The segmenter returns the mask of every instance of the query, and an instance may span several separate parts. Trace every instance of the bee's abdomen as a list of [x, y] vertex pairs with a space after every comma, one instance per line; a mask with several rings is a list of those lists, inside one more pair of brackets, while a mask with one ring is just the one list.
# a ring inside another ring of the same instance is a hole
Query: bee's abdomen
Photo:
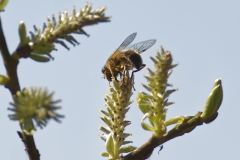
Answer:
[[142, 59], [140, 55], [138, 54], [131, 54], [129, 57], [129, 58], [134, 65], [136, 69], [140, 69], [140, 68], [142, 65]]

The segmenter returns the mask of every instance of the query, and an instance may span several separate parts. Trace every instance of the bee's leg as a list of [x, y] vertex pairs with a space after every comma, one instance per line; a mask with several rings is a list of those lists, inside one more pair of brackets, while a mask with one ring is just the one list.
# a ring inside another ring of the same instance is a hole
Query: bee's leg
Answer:
[[109, 84], [112, 80], [113, 79], [115, 79], [118, 83], [117, 76], [118, 75], [114, 74], [114, 72], [112, 70], [111, 66], [109, 64], [109, 67], [108, 67], [110, 71], [110, 74], [112, 75], [108, 76], [112, 79], [109, 80]]
[[[131, 80], [131, 82], [133, 82], [134, 74], [134, 72], [137, 72], [144, 68], [146, 65], [147, 64], [142, 64], [142, 65], [139, 69], [132, 71]], [[134, 88], [134, 84], [133, 86], [134, 92], [136, 89]]]
[[142, 65], [139, 69], [132, 71], [132, 73], [131, 78], [133, 76], [134, 72], [137, 72], [143, 69], [146, 65], [147, 64], [142, 64]]
[[133, 90], [136, 91], [135, 87], [134, 86], [134, 75], [133, 73], [130, 79], [130, 82], [132, 85]]

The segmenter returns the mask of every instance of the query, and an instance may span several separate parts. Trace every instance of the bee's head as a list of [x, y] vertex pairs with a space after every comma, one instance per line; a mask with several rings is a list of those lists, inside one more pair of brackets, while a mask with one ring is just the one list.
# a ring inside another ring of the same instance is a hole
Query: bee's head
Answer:
[[107, 69], [106, 66], [103, 66], [102, 71], [103, 75], [105, 73]]
[[106, 78], [109, 82], [113, 80], [111, 78], [112, 76], [110, 71], [105, 65], [102, 69], [102, 71], [104, 78]]

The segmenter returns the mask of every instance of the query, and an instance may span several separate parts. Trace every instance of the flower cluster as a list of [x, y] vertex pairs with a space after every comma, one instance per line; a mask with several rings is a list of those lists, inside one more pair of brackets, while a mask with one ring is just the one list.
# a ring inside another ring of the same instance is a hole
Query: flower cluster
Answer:
[[46, 25], [44, 22], [43, 29], [38, 28], [34, 25], [34, 32], [30, 32], [31, 36], [32, 37], [28, 37], [26, 33], [26, 28], [24, 22], [20, 22], [19, 29], [20, 42], [19, 47], [24, 47], [22, 46], [28, 45], [31, 49], [31, 53], [29, 57], [37, 61], [41, 62], [45, 62], [49, 61], [51, 57], [50, 52], [56, 50], [54, 42], [55, 43], [59, 44], [69, 50], [69, 48], [63, 40], [65, 40], [74, 46], [80, 43], [71, 35], [72, 33], [79, 34], [83, 34], [89, 36], [86, 32], [82, 29], [84, 26], [97, 24], [100, 22], [109, 22], [111, 17], [105, 16], [104, 11], [106, 10], [106, 6], [93, 11], [91, 4], [87, 3], [85, 7], [83, 8], [77, 13], [77, 12], [74, 6], [73, 10], [71, 15], [66, 11], [63, 13], [59, 13], [58, 19], [57, 21], [54, 15], [53, 15], [51, 20], [48, 16]]
[[125, 116], [129, 109], [130, 109], [129, 105], [133, 102], [129, 100], [133, 93], [132, 90], [134, 82], [133, 81], [133, 77], [129, 77], [129, 73], [130, 72], [126, 71], [126, 74], [121, 75], [120, 82], [117, 82], [113, 77], [113, 86], [109, 85], [110, 87], [110, 93], [107, 93], [104, 99], [106, 100], [105, 106], [107, 110], [108, 111], [101, 110], [101, 111], [104, 115], [100, 117], [105, 123], [106, 127], [102, 126], [98, 127], [105, 133], [99, 136], [101, 139], [105, 141], [106, 145], [106, 152], [102, 152], [101, 155], [109, 158], [110, 159], [119, 159], [122, 153], [127, 153], [133, 151], [136, 147], [130, 145], [126, 146], [122, 146], [133, 142], [124, 140], [128, 137], [132, 135], [131, 133], [124, 133], [125, 127], [129, 125], [130, 121], [125, 120]]
[[[144, 114], [144, 116], [142, 120], [142, 127], [146, 130], [153, 131], [155, 135], [159, 137], [166, 133], [166, 125], [163, 123], [165, 122], [167, 109], [166, 107], [174, 103], [172, 102], [168, 102], [168, 99], [169, 95], [178, 89], [165, 90], [168, 86], [172, 86], [167, 82], [167, 80], [173, 71], [169, 69], [171, 69], [178, 65], [179, 64], [172, 64], [172, 56], [170, 52], [165, 50], [161, 47], [161, 52], [160, 54], [157, 50], [156, 58], [150, 57], [151, 59], [154, 63], [155, 67], [155, 72], [148, 68], [149, 74], [150, 75], [144, 75], [148, 82], [148, 85], [143, 85], [144, 88], [150, 92], [150, 94], [142, 91], [138, 94], [138, 98], [137, 99], [139, 108]], [[144, 121], [147, 117], [149, 119], [150, 125], [144, 122]]]
[[33, 120], [35, 121], [37, 126], [41, 128], [47, 125], [47, 123], [49, 119], [53, 119], [57, 121], [57, 122], [61, 122], [60, 121], [59, 119], [65, 117], [55, 112], [62, 107], [56, 106], [56, 104], [60, 102], [60, 100], [54, 101], [53, 98], [53, 93], [48, 93], [47, 89], [37, 88], [36, 87], [29, 89], [25, 89], [21, 92], [19, 91], [13, 96], [14, 102], [9, 104], [13, 107], [12, 108], [7, 108], [15, 113], [8, 116], [12, 120], [19, 120], [22, 125], [23, 129], [23, 131], [27, 134], [33, 134], [34, 130], [36, 130], [34, 125]]

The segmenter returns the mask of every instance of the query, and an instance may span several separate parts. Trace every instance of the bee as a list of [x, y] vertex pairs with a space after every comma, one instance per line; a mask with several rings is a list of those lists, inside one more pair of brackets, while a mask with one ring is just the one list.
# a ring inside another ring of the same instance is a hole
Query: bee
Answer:
[[[117, 82], [117, 76], [122, 74], [124, 70], [132, 70], [132, 74], [139, 71], [145, 67], [146, 66], [143, 62], [141, 57], [140, 54], [148, 49], [155, 44], [156, 40], [157, 39], [152, 39], [130, 45], [131, 43], [135, 38], [137, 34], [138, 33], [132, 33], [134, 34], [129, 35], [123, 42], [116, 50], [108, 59], [105, 65], [103, 66], [102, 71], [104, 78], [106, 78], [109, 82], [112, 81], [112, 76]], [[133, 70], [134, 67], [136, 70]]]

